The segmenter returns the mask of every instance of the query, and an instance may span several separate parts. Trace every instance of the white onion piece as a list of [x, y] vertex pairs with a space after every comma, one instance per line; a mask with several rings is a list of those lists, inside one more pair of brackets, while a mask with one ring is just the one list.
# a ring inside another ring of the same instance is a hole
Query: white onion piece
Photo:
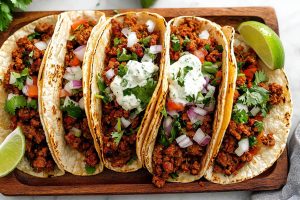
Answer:
[[130, 32], [128, 36], [127, 47], [131, 47], [135, 45], [133, 44], [135, 44], [139, 41], [137, 37], [135, 32]]
[[205, 116], [208, 112], [205, 110], [201, 108], [197, 107], [193, 107], [190, 109], [194, 110], [192, 111], [202, 116]]
[[7, 97], [7, 100], [9, 100], [15, 96], [19, 96], [18, 95], [11, 93], [9, 93]]
[[172, 126], [171, 127], [172, 122], [172, 118], [168, 116], [168, 117], [165, 118], [163, 123], [163, 127], [166, 132], [169, 133], [171, 132]]
[[235, 151], [235, 153], [239, 156], [243, 155], [245, 152], [249, 151], [249, 142], [248, 138], [244, 138], [242, 139], [238, 142], [238, 146], [239, 146]]
[[206, 94], [208, 92], [204, 87], [201, 92], [202, 94]]
[[115, 73], [113, 69], [112, 68], [108, 70], [108, 72], [107, 70], [105, 74], [107, 79], [109, 80], [113, 78], [115, 75]]
[[149, 53], [154, 54], [160, 53], [162, 50], [162, 45], [152, 45], [154, 46], [150, 46]]
[[128, 37], [131, 32], [131, 30], [130, 29], [126, 27], [127, 28], [123, 28], [121, 31], [124, 35], [124, 36], [128, 38]]
[[185, 135], [183, 135], [179, 136], [177, 139], [176, 137], [176, 141], [181, 148], [185, 148], [193, 144], [193, 143], [190, 139], [190, 138]]
[[168, 115], [173, 116], [171, 117], [179, 116], [178, 112], [174, 111], [167, 111]]
[[239, 110], [246, 110], [244, 111], [248, 112], [248, 107], [246, 105], [239, 103], [236, 104], [236, 105]]
[[28, 87], [29, 86], [25, 85], [22, 90], [23, 94], [27, 96], [28, 96]]
[[70, 104], [71, 101], [75, 106], [79, 106], [79, 104], [75, 101], [74, 101], [67, 96], [64, 101], [63, 107], [65, 107]]
[[250, 112], [252, 115], [252, 116], [256, 116], [260, 111], [260, 108], [258, 107], [253, 107]]
[[30, 64], [32, 65], [33, 64], [33, 60], [34, 59], [30, 58], [28, 59]]
[[79, 106], [83, 111], [85, 109], [84, 102], [84, 98], [83, 97], [79, 100], [78, 104], [79, 102]]
[[151, 57], [147, 54], [144, 54], [143, 58], [142, 56], [141, 62], [152, 62], [153, 61]]
[[10, 73], [10, 77], [9, 84], [14, 84], [16, 81], [16, 77], [12, 74], [14, 73]]
[[151, 20], [147, 20], [147, 22], [146, 23], [148, 32], [152, 33], [154, 30], [156, 24]]
[[72, 82], [71, 81], [67, 83], [66, 83], [64, 87], [64, 90], [71, 94], [72, 94]]
[[215, 88], [216, 90], [215, 86], [213, 86], [209, 84], [207, 86], [207, 90], [210, 91], [211, 91], [215, 92]]
[[193, 140], [199, 144], [201, 143], [205, 136], [205, 133], [201, 130], [203, 129], [199, 128], [198, 129], [195, 134], [193, 138]]
[[41, 50], [41, 51], [46, 49], [47, 47], [47, 43], [43, 41], [38, 41], [40, 42], [36, 42], [34, 45], [40, 50]]
[[33, 85], [33, 79], [31, 77], [27, 76], [26, 81], [26, 85]]
[[80, 137], [81, 135], [81, 130], [75, 127], [72, 127], [70, 130], [70, 132], [74, 134], [76, 137]]
[[131, 123], [131, 122], [123, 117], [121, 117], [121, 122], [124, 128], [127, 128]]
[[203, 120], [203, 116], [201, 116], [195, 112], [194, 112], [192, 108], [188, 110], [187, 113], [190, 120], [193, 124], [198, 121], [200, 120], [201, 122]]
[[202, 39], [208, 39], [209, 37], [210, 36], [208, 31], [206, 30], [202, 31], [199, 35], [199, 38]]
[[81, 80], [82, 78], [82, 68], [81, 70], [80, 66], [75, 66], [77, 67], [67, 67], [63, 78], [70, 81], [75, 80]]
[[200, 146], [204, 146], [208, 145], [211, 139], [212, 138], [208, 135], [205, 135], [205, 136], [201, 142], [199, 144]]
[[77, 58], [81, 61], [83, 61], [84, 56], [86, 49], [86, 45], [83, 45], [78, 47], [73, 51]]

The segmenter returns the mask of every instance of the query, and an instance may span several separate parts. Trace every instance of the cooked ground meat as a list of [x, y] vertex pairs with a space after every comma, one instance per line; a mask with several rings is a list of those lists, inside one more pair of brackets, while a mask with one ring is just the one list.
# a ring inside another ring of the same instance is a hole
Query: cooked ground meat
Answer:
[[272, 105], [276, 105], [284, 101], [283, 91], [282, 86], [279, 85], [275, 83], [271, 83], [270, 85], [269, 83], [269, 88], [270, 94], [269, 103]]
[[275, 140], [272, 133], [268, 133], [270, 134], [267, 134], [267, 136], [261, 136], [261, 140], [264, 145], [269, 146], [274, 146], [275, 144]]

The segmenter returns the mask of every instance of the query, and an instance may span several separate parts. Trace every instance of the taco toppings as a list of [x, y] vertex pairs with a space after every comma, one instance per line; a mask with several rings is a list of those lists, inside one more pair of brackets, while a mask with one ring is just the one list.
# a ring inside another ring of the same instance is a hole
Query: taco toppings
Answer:
[[222, 45], [218, 44], [215, 38], [210, 35], [209, 31], [204, 29], [200, 21], [190, 18], [185, 18], [183, 22], [177, 26], [171, 25], [170, 52], [171, 65], [168, 71], [169, 93], [166, 100], [166, 105], [162, 112], [164, 116], [163, 121], [159, 129], [159, 134], [154, 149], [152, 158], [153, 172], [154, 175], [152, 181], [157, 187], [163, 187], [167, 179], [176, 179], [180, 173], [186, 173], [192, 175], [197, 175], [200, 173], [202, 160], [212, 136], [215, 106], [216, 108], [216, 100], [219, 88], [218, 87], [221, 80], [222, 51], [223, 51]]
[[233, 109], [231, 119], [218, 154], [215, 160], [213, 171], [219, 173], [226, 175], [237, 174], [239, 169], [252, 160], [255, 155], [259, 153], [261, 147], [264, 146], [271, 148], [275, 145], [275, 140], [272, 132], [264, 132], [264, 119], [268, 114], [273, 105], [277, 105], [284, 102], [283, 90], [282, 86], [276, 83], [268, 82], [268, 77], [264, 71], [260, 70], [256, 53], [248, 46], [243, 42], [235, 38], [234, 51], [237, 62], [238, 70], [238, 74], [236, 84], [237, 87], [235, 91]]
[[71, 27], [71, 35], [67, 43], [67, 52], [65, 58], [65, 68], [63, 84], [60, 92], [61, 104], [61, 108], [63, 112], [63, 124], [65, 131], [65, 137], [66, 144], [82, 153], [85, 157], [86, 171], [89, 174], [94, 174], [96, 165], [100, 162], [94, 146], [94, 141], [89, 128], [84, 106], [82, 87], [82, 64], [87, 42], [90, 36], [92, 29], [96, 24], [96, 22], [83, 19], [75, 22]]
[[121, 167], [132, 164], [136, 159], [136, 139], [139, 128], [144, 115], [144, 112], [150, 100], [158, 82], [159, 66], [162, 48], [160, 36], [160, 31], [157, 31], [155, 23], [151, 19], [144, 22], [138, 22], [137, 16], [127, 15], [121, 22], [116, 19], [111, 19], [111, 32], [110, 41], [106, 47], [105, 52], [104, 70], [98, 76], [98, 87], [101, 93], [96, 95], [97, 98], [101, 98], [103, 103], [102, 108], [103, 149], [104, 159], [108, 160], [113, 167]]
[[4, 109], [11, 115], [11, 128], [14, 129], [18, 126], [21, 128], [26, 140], [25, 156], [28, 160], [31, 166], [35, 172], [49, 172], [53, 171], [56, 165], [52, 157], [46, 141], [45, 135], [38, 111], [38, 95], [37, 78], [45, 51], [54, 31], [53, 25], [45, 23], [41, 23], [36, 26], [33, 33], [17, 40], [16, 47], [12, 52], [12, 61], [7, 70], [4, 76], [3, 86], [8, 94]]

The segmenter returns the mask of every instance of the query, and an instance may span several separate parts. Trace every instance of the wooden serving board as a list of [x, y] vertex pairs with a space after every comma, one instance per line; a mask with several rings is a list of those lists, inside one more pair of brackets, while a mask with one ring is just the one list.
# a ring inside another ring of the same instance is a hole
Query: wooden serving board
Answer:
[[[245, 190], [256, 191], [280, 189], [286, 183], [288, 170], [288, 165], [287, 152], [286, 149], [274, 165], [262, 174], [254, 178], [241, 183], [226, 185], [221, 185], [208, 182], [203, 178], [199, 181], [184, 184], [180, 183], [167, 183], [164, 188], [160, 189], [153, 186], [151, 182], [151, 175], [144, 169], [131, 173], [117, 173], [106, 169], [101, 174], [89, 177], [80, 177], [67, 174], [61, 177], [49, 178], [45, 179], [33, 177], [16, 170], [12, 173], [4, 178], [0, 178], [0, 193], [7, 195], [66, 195], [109, 194], [134, 194], [157, 193], [172, 193], [195, 192], [220, 191]], [[162, 15], [168, 20], [174, 17], [186, 15], [200, 16], [211, 20], [222, 25], [230, 25], [235, 27], [243, 21], [253, 20], [265, 23], [278, 33], [278, 25], [276, 15], [273, 8], [265, 7], [245, 7], [243, 8], [189, 8], [183, 9], [179, 8], [169, 9], [147, 9], [147, 11], [154, 12]], [[53, 14], [59, 14], [59, 11], [51, 12], [37, 12], [15, 13], [14, 20], [7, 31], [0, 34], [0, 45], [12, 34], [21, 27], [38, 18]], [[115, 14], [113, 10], [104, 10], [105, 14], [108, 16]], [[131, 11], [141, 11], [141, 9], [134, 9], [130, 10], [120, 10], [120, 12]]]

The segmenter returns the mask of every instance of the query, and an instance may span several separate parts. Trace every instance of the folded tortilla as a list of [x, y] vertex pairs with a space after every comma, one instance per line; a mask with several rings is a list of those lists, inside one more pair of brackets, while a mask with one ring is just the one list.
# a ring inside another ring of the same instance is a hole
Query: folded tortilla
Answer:
[[[67, 40], [69, 39], [71, 26], [74, 22], [83, 19], [92, 20], [97, 22], [91, 33], [86, 49], [86, 55], [94, 48], [92, 48], [97, 37], [101, 32], [101, 27], [105, 20], [105, 16], [102, 12], [96, 11], [69, 11], [71, 12], [66, 12], [59, 15], [58, 24], [55, 29], [52, 42], [49, 47], [49, 52], [47, 56], [43, 72], [39, 79], [40, 107], [44, 125], [47, 129], [50, 145], [51, 143], [51, 148], [59, 164], [67, 171], [75, 175], [82, 175], [80, 176], [93, 175], [102, 172], [103, 168], [103, 164], [101, 158], [94, 171], [92, 174], [87, 172], [85, 162], [85, 156], [80, 152], [66, 144], [65, 137], [65, 131], [63, 125], [63, 121], [62, 112], [60, 108], [60, 90], [63, 81], [65, 56], [67, 51], [66, 48]], [[92, 130], [90, 131], [94, 141], [94, 145], [98, 155], [100, 155], [100, 151], [97, 139]], [[88, 60], [84, 59], [83, 64], [89, 62]]]
[[[263, 145], [261, 146], [259, 151], [253, 158], [250, 162], [248, 162], [240, 169], [235, 173], [228, 176], [221, 173], [217, 173], [213, 171], [214, 163], [210, 166], [205, 175], [206, 179], [212, 182], [222, 184], [230, 184], [239, 182], [250, 179], [262, 173], [271, 167], [285, 149], [290, 128], [291, 123], [292, 105], [291, 97], [289, 89], [288, 80], [286, 75], [283, 69], [270, 70], [260, 59], [259, 62], [259, 70], [261, 70], [267, 75], [268, 79], [267, 83], [276, 83], [282, 86], [283, 90], [283, 95], [285, 100], [279, 104], [272, 107], [270, 111], [267, 115], [263, 120], [264, 126], [264, 132], [272, 133], [275, 140], [275, 146], [271, 146], [271, 147]], [[234, 28], [224, 27], [223, 30], [227, 37], [231, 50], [231, 57], [234, 58], [230, 61], [231, 65], [235, 65], [237, 69], [237, 63], [235, 58], [234, 49], [234, 44], [235, 38], [243, 42], [243, 38], [239, 35], [233, 31], [227, 31]], [[237, 70], [235, 73], [231, 72], [230, 76], [237, 76]], [[233, 100], [227, 97], [226, 102]], [[223, 140], [222, 139], [224, 135], [220, 135], [219, 139]]]
[[[51, 15], [34, 21], [18, 30], [5, 41], [2, 46], [0, 50], [0, 79], [3, 80], [5, 74], [9, 66], [12, 61], [12, 57], [11, 55], [13, 50], [17, 48], [17, 43], [16, 45], [17, 40], [21, 38], [29, 35], [33, 33], [35, 28], [38, 24], [45, 23], [55, 25], [57, 21], [57, 15]], [[4, 106], [8, 95], [5, 90], [3, 86], [3, 82], [1, 80], [0, 87], [0, 113], [1, 117], [0, 122], [0, 144], [9, 133], [13, 131], [10, 127], [11, 123], [10, 119], [10, 115], [4, 110]], [[64, 170], [58, 163], [54, 156], [53, 158], [57, 165], [53, 171], [48, 173], [46, 172], [38, 172], [40, 173], [35, 172], [30, 163], [28, 159], [24, 156], [18, 165], [17, 168], [23, 172], [33, 176], [44, 178], [51, 176], [59, 176], [64, 174]], [[43, 62], [40, 67], [39, 74], [41, 73], [44, 61], [48, 54], [48, 50], [45, 51]], [[45, 131], [48, 131], [44, 128], [47, 143], [49, 144], [49, 138]], [[53, 156], [52, 148], [49, 148], [52, 154]]]
[[[164, 37], [166, 26], [164, 18], [157, 14], [146, 12], [129, 12], [113, 16], [106, 21], [103, 28], [104, 29], [95, 46], [94, 51], [89, 54], [87, 59], [91, 61], [91, 62], [84, 66], [84, 71], [87, 75], [84, 75], [84, 91], [86, 108], [91, 126], [93, 130], [97, 135], [99, 139], [102, 152], [102, 158], [106, 168], [119, 172], [130, 172], [138, 170], [142, 167], [142, 161], [141, 151], [143, 143], [147, 135], [145, 135], [149, 125], [148, 117], [153, 115], [157, 98], [159, 88], [161, 83], [165, 57], [165, 37]], [[95, 95], [99, 94], [99, 89], [97, 85], [97, 76], [104, 70], [105, 48], [111, 41], [111, 34], [112, 20], [122, 21], [125, 16], [136, 16], [138, 23], [144, 23], [148, 20], [152, 20], [156, 24], [155, 29], [160, 31], [160, 43], [162, 46], [161, 58], [159, 64], [159, 75], [157, 83], [151, 99], [147, 106], [139, 129], [137, 133], [136, 148], [137, 159], [132, 162], [121, 167], [114, 167], [111, 162], [104, 158], [103, 148], [104, 144], [102, 136], [103, 134], [103, 129], [101, 124], [102, 116], [102, 103], [100, 99], [95, 97]]]
[[223, 47], [221, 68], [222, 72], [222, 80], [219, 86], [219, 93], [216, 101], [217, 105], [215, 109], [212, 134], [210, 143], [206, 146], [206, 150], [201, 162], [201, 168], [198, 174], [194, 175], [185, 172], [181, 172], [174, 177], [170, 178], [166, 181], [173, 182], [180, 182], [182, 183], [191, 182], [199, 179], [203, 176], [211, 161], [217, 152], [216, 150], [219, 144], [219, 136], [223, 134], [224, 130], [221, 125], [227, 120], [229, 113], [225, 110], [228, 105], [225, 105], [225, 103], [231, 104], [230, 107], [232, 106], [232, 102], [225, 102], [226, 98], [225, 98], [228, 94], [228, 84], [233, 81], [234, 77], [229, 77], [228, 55], [229, 56], [227, 41], [222, 31], [220, 26], [204, 18], [187, 16], [183, 16], [172, 19], [168, 24], [166, 38], [167, 47], [166, 56], [166, 65], [164, 73], [164, 77], [159, 97], [158, 98], [154, 116], [147, 120], [150, 125], [147, 139], [145, 141], [142, 152], [144, 159], [144, 163], [150, 173], [153, 173], [153, 151], [157, 140], [159, 127], [161, 127], [163, 115], [161, 111], [164, 109], [169, 90], [167, 75], [170, 68], [170, 58], [171, 26], [179, 26], [187, 18], [200, 22], [202, 29], [208, 31], [212, 37], [216, 39], [217, 43]]

